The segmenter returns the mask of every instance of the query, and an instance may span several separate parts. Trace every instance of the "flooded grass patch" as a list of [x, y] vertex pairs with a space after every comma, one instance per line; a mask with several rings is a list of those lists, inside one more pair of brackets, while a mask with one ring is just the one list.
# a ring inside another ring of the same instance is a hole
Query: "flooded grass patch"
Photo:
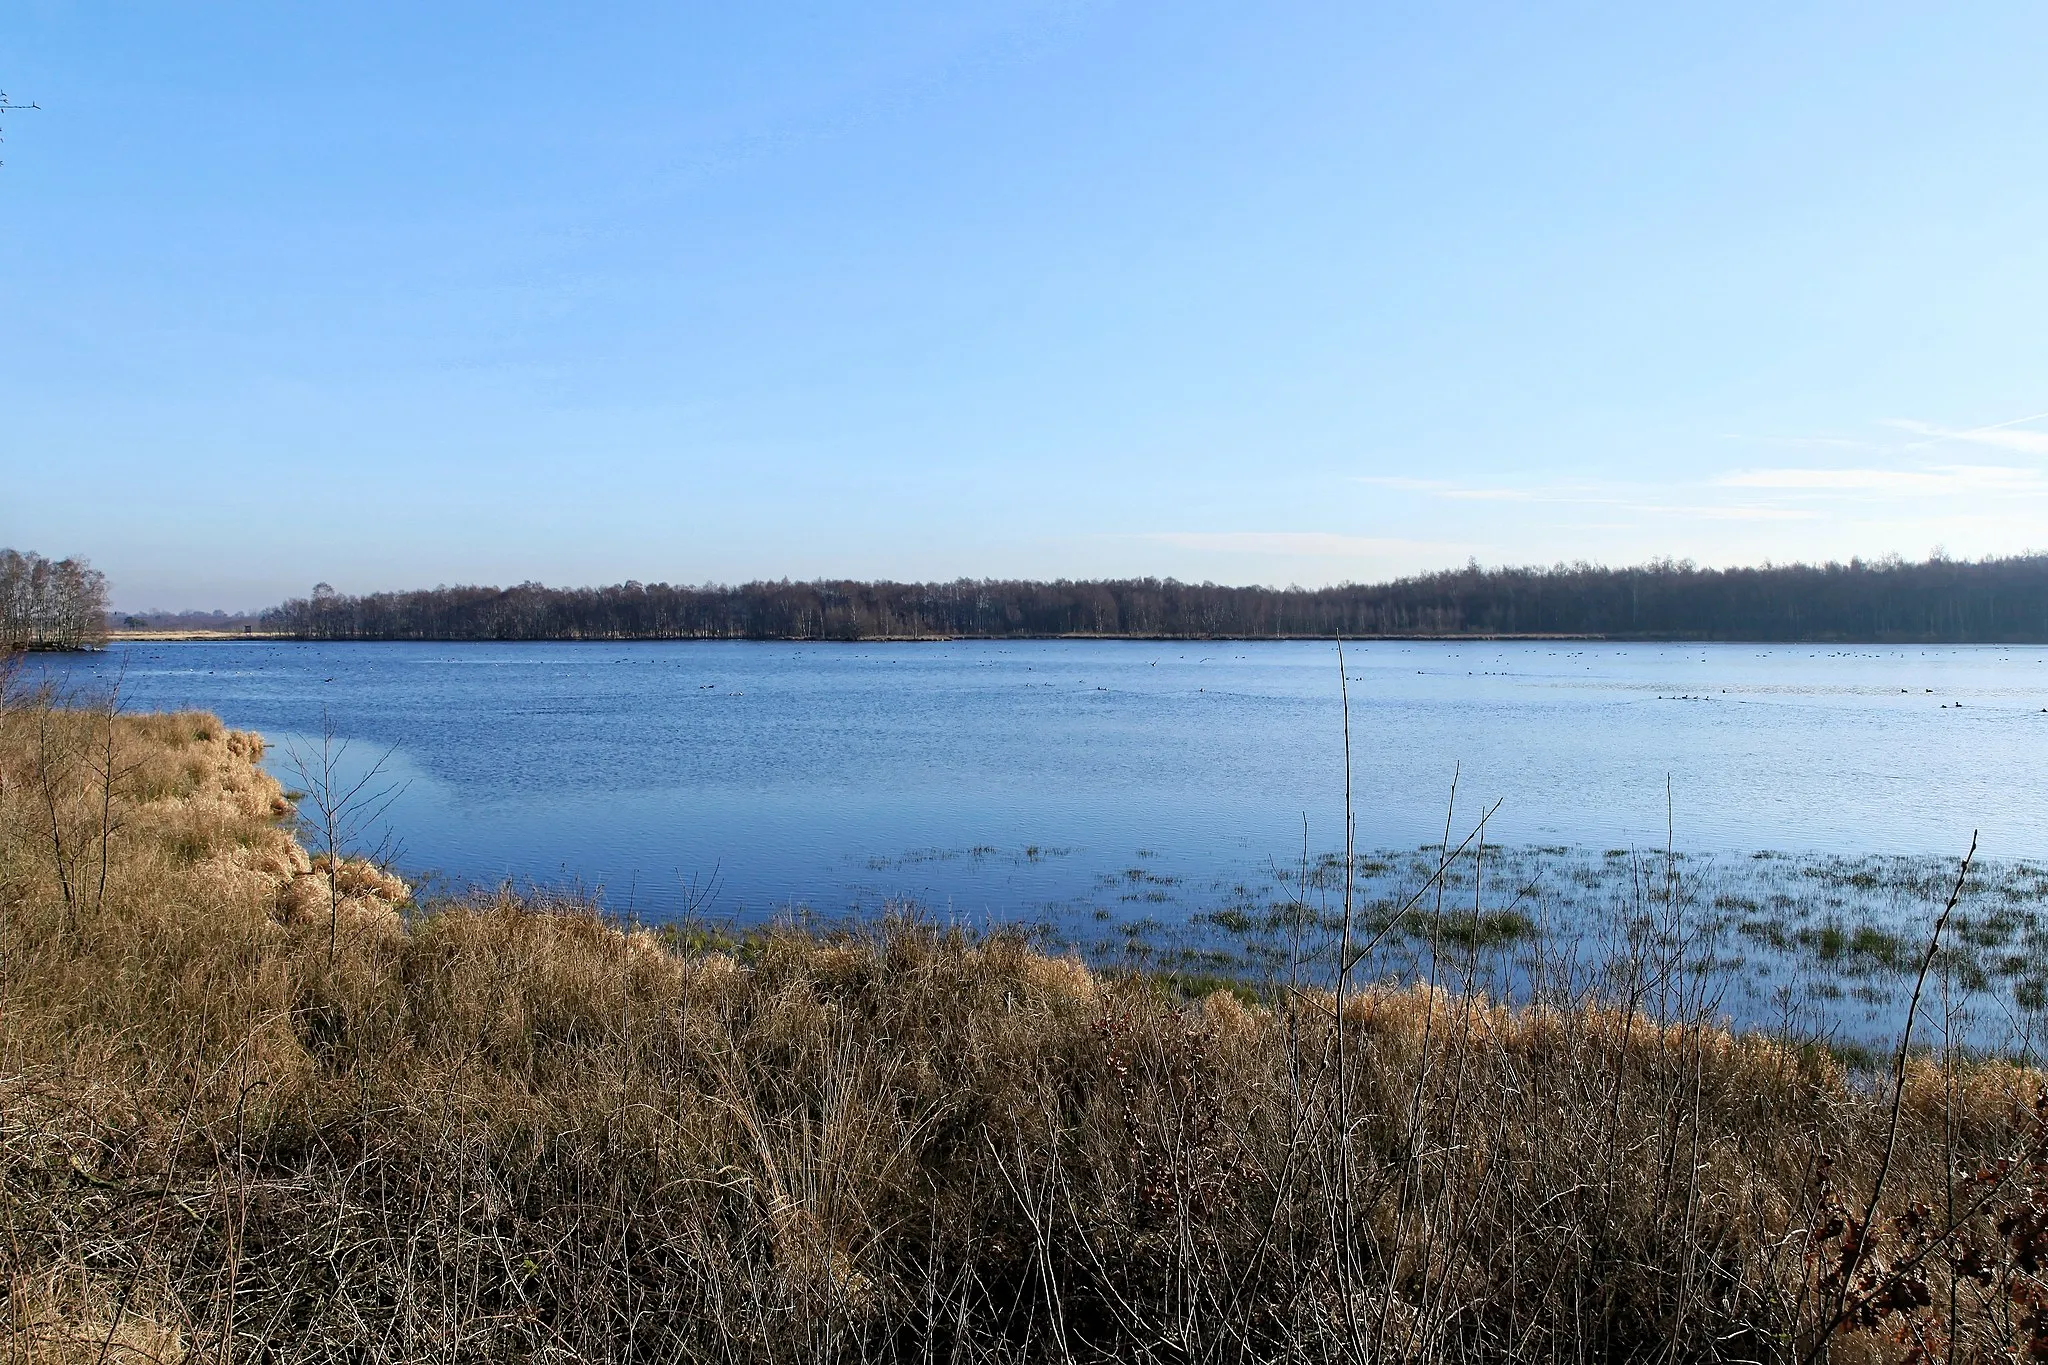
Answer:
[[[1956, 862], [1938, 857], [1803, 855], [1767, 850], [1736, 856], [1540, 846], [1468, 849], [1447, 860], [1440, 845], [1358, 854], [1352, 878], [1351, 940], [1369, 949], [1360, 968], [1387, 982], [1466, 980], [1506, 999], [1523, 997], [1548, 974], [1624, 950], [1674, 952], [1701, 974], [1726, 1016], [1740, 1027], [1786, 1028], [1793, 1020], [1816, 1036], [1844, 1042], [1884, 1036], [1896, 1027], [1936, 909], [1955, 880]], [[2037, 861], [1986, 859], [1973, 865], [1932, 970], [1949, 999], [1953, 1032], [1979, 1050], [2032, 1057], [2048, 1027], [2048, 874]], [[1344, 930], [1342, 852], [1311, 855], [1249, 884], [1180, 887], [1180, 904], [1209, 902], [1176, 925], [1144, 920], [1123, 925], [1118, 950], [1156, 962], [1189, 952], [1239, 979], [1329, 980]], [[1079, 944], [1100, 961], [1103, 944]]]

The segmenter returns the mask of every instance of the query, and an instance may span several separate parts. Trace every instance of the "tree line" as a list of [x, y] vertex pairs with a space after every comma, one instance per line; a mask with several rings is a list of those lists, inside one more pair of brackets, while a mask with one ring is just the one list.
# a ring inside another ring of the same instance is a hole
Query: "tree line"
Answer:
[[0, 548], [0, 650], [95, 648], [107, 640], [107, 590], [105, 576], [78, 557], [52, 561], [36, 553]]
[[261, 628], [260, 615], [248, 612], [147, 610], [140, 612], [121, 613], [109, 619], [124, 631], [198, 631], [228, 633], [253, 633]]
[[325, 585], [262, 614], [264, 629], [311, 640], [417, 640], [733, 639], [852, 640], [887, 638], [1115, 636], [1180, 638], [1419, 637], [1551, 635], [1644, 639], [1935, 643], [2048, 642], [2048, 553], [1971, 561], [1944, 558], [1710, 569], [1672, 560], [1619, 569], [1587, 564], [1486, 569], [1476, 565], [1373, 584], [1310, 589], [1219, 586], [1150, 578], [1106, 581], [776, 582], [699, 586], [633, 583], [587, 588], [462, 586], [351, 596]]

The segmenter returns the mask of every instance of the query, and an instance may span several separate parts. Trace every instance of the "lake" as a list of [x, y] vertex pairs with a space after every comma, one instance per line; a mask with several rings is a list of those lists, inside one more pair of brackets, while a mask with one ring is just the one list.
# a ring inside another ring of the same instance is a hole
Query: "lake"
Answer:
[[[1303, 854], [1342, 846], [1343, 733], [1335, 646], [1319, 642], [979, 641], [856, 645], [709, 642], [514, 644], [136, 643], [48, 664], [79, 682], [118, 680], [129, 708], [200, 707], [273, 738], [272, 769], [295, 786], [284, 749], [331, 724], [357, 759], [386, 752], [404, 789], [388, 815], [408, 867], [461, 884], [510, 880], [597, 889], [611, 908], [659, 917], [713, 886], [712, 911], [746, 916], [799, 904], [829, 913], [906, 901], [961, 918], [1069, 917], [1121, 906], [1135, 883], [1156, 917], [1192, 914]], [[1489, 842], [1593, 850], [1665, 847], [1694, 852], [1960, 855], [1975, 828], [1994, 858], [2048, 854], [2048, 649], [1624, 645], [1577, 642], [1365, 642], [1346, 646], [1360, 847], [1403, 849], [1442, 839], [1456, 778], [1456, 835], [1494, 803]]]
[[[742, 924], [793, 912], [829, 918], [901, 908], [968, 925], [1022, 924], [1100, 960], [1242, 977], [1279, 969], [1282, 919], [1327, 927], [1342, 886], [1344, 713], [1334, 644], [1094, 640], [843, 645], [721, 642], [482, 644], [125, 643], [96, 656], [43, 656], [34, 664], [81, 688], [117, 685], [129, 709], [202, 707], [273, 741], [267, 764], [289, 788], [308, 785], [292, 768], [330, 725], [354, 773], [380, 758], [399, 791], [385, 819], [402, 869], [431, 891], [501, 883], [567, 890], [648, 922], [689, 914]], [[1345, 647], [1359, 849], [1358, 903], [1368, 922], [1405, 923], [1412, 905], [1435, 914], [1385, 938], [1368, 970], [1390, 976], [1431, 972], [1431, 943], [1464, 956], [1482, 988], [1520, 992], [1541, 954], [1599, 963], [1679, 906], [1677, 956], [1711, 963], [1718, 1006], [1741, 1022], [1881, 1041], [1897, 1023], [1927, 927], [1975, 830], [1982, 857], [1951, 935], [1975, 1044], [2033, 1056], [2048, 1016], [2048, 648], [1671, 645], [1524, 642], [1362, 642]], [[1468, 856], [1435, 880], [1446, 831]], [[1436, 928], [1468, 912], [1470, 934], [1440, 942]]]

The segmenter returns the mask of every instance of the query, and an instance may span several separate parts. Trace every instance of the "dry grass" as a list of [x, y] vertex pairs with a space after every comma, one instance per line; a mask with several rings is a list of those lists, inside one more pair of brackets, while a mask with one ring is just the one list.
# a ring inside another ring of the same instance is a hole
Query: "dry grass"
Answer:
[[6, 1361], [388, 1360], [1610, 1360], [2009, 1359], [2031, 1349], [2047, 1183], [2034, 1073], [1932, 1057], [1911, 1065], [1879, 1228], [1861, 1243], [1854, 1224], [1885, 1141], [1890, 1094], [1819, 1051], [1571, 995], [1517, 1008], [1438, 989], [1364, 989], [1345, 1000], [1301, 990], [1252, 1007], [1225, 993], [1190, 1003], [1144, 979], [1107, 977], [1001, 937], [974, 939], [905, 921], [824, 936], [772, 930], [721, 951], [610, 924], [585, 908], [498, 895], [417, 915], [396, 880], [356, 863], [334, 869], [343, 919], [330, 954], [328, 880], [291, 838], [283, 795], [253, 765], [260, 743], [201, 715], [121, 717], [18, 697], [0, 712], [0, 1324]]

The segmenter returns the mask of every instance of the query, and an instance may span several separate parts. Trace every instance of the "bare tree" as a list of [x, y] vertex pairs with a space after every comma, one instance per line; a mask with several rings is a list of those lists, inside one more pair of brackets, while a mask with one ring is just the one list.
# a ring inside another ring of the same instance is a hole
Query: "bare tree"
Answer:
[[[346, 758], [352, 742], [338, 737], [330, 713], [323, 707], [321, 732], [317, 749], [293, 739], [284, 744], [286, 764], [301, 792], [300, 822], [315, 855], [315, 867], [325, 875], [330, 913], [328, 957], [331, 964], [337, 948], [342, 862], [353, 854], [381, 868], [388, 868], [400, 853], [382, 819], [408, 784], [389, 779], [388, 768], [397, 746], [389, 748], [360, 772], [351, 774]], [[377, 840], [364, 848], [364, 841], [375, 832]]]
[[102, 647], [107, 640], [107, 588], [105, 576], [79, 557], [53, 561], [35, 553], [0, 548], [0, 648], [77, 650]]
[[47, 843], [62, 900], [66, 930], [75, 934], [87, 921], [87, 910], [96, 922], [105, 909], [114, 842], [126, 825], [115, 797], [136, 769], [133, 761], [124, 761], [118, 728], [121, 680], [102, 692], [62, 691], [46, 681], [32, 688], [20, 688], [17, 679], [19, 654], [0, 651], [0, 707], [31, 715], [35, 721], [25, 755], [28, 782], [38, 814], [39, 841]]

